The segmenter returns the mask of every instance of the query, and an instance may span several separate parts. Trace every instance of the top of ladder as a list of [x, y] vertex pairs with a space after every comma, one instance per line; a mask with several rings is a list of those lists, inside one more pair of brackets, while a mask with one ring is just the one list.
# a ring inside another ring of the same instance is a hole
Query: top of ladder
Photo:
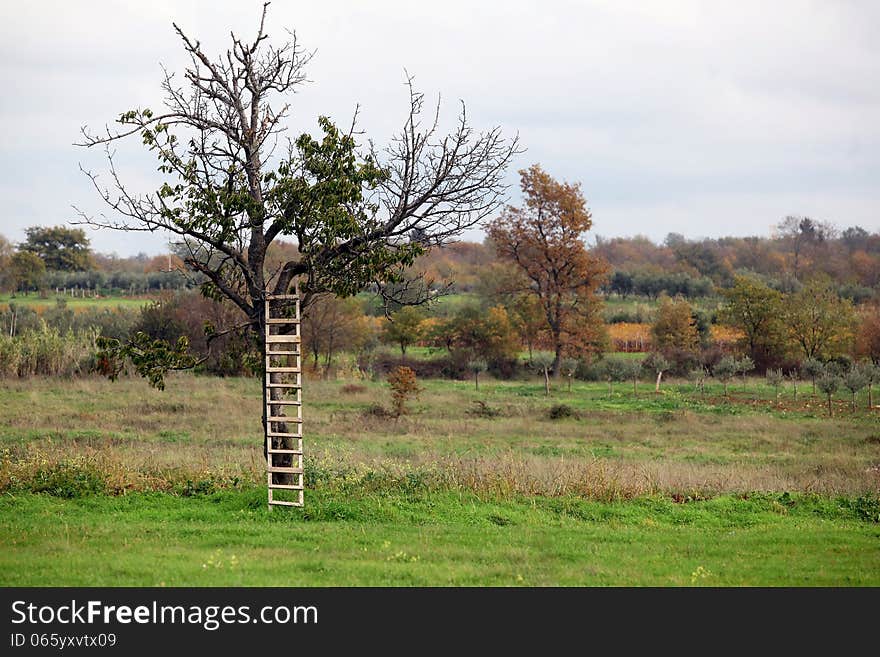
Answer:
[[300, 297], [296, 294], [283, 294], [279, 295], [266, 295], [266, 300], [272, 301], [273, 300], [298, 300]]

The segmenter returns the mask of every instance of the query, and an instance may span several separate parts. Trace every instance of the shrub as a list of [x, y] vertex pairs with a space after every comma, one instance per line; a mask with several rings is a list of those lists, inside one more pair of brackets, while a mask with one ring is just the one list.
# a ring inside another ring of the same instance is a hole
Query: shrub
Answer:
[[417, 398], [422, 389], [418, 385], [415, 372], [411, 368], [404, 366], [398, 367], [389, 374], [387, 380], [391, 389], [392, 407], [392, 411], [395, 418], [399, 417], [407, 412], [406, 405], [408, 401]]
[[576, 411], [571, 407], [565, 404], [557, 404], [550, 407], [547, 412], [548, 418], [552, 420], [556, 420], [574, 417], [578, 417]]
[[361, 393], [366, 392], [367, 388], [365, 386], [357, 384], [346, 384], [341, 387], [341, 392], [345, 394], [357, 394]]

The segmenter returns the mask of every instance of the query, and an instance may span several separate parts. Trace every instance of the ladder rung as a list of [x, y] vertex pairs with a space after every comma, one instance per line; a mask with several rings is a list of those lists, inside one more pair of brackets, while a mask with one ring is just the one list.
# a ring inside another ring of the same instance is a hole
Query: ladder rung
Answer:
[[299, 383], [267, 383], [266, 386], [270, 388], [294, 388], [298, 389], [303, 386]]
[[266, 351], [266, 356], [274, 356], [279, 355], [277, 356], [286, 355], [302, 355], [302, 352], [298, 351], [282, 350], [277, 350], [275, 351]]
[[287, 405], [300, 406], [302, 402], [295, 400], [267, 400], [267, 405]]
[[302, 507], [304, 503], [300, 502], [296, 502], [283, 500], [270, 500], [269, 503], [271, 505], [276, 505], [298, 507]]
[[300, 296], [296, 295], [284, 294], [277, 295], [267, 295], [266, 298], [268, 300], [298, 300]]
[[265, 434], [269, 437], [294, 438], [300, 439], [303, 437], [301, 433], [297, 434], [278, 432], [274, 432], [270, 431]]
[[288, 335], [270, 334], [266, 336], [266, 343], [297, 343], [301, 342], [301, 337], [298, 335]]
[[283, 466], [269, 466], [267, 470], [270, 473], [277, 473], [296, 474], [300, 475], [303, 474], [303, 469], [299, 468]]
[[294, 324], [300, 323], [300, 320], [297, 318], [270, 318], [265, 318], [265, 323], [268, 325]]
[[273, 449], [271, 448], [267, 450], [267, 454], [283, 454], [298, 455], [302, 455], [302, 450], [286, 449]]
[[295, 417], [281, 416], [271, 416], [267, 417], [267, 422], [282, 423], [301, 423], [303, 422], [302, 418]]
[[295, 484], [291, 485], [283, 484], [274, 484], [270, 483], [267, 487], [271, 490], [277, 489], [288, 490], [303, 490], [304, 488], [302, 484]]
[[301, 373], [301, 367], [291, 367], [273, 366], [264, 368], [267, 373]]

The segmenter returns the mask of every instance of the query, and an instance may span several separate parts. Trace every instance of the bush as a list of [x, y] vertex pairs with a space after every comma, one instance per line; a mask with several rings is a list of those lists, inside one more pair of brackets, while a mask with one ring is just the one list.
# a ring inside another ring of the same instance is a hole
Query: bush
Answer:
[[399, 417], [407, 412], [406, 405], [408, 401], [417, 398], [422, 389], [418, 384], [415, 372], [410, 367], [399, 366], [388, 375], [387, 380], [391, 390], [392, 406], [392, 410], [394, 417]]
[[578, 417], [576, 411], [571, 407], [565, 404], [557, 404], [550, 407], [547, 412], [548, 419], [556, 420], [574, 417]]

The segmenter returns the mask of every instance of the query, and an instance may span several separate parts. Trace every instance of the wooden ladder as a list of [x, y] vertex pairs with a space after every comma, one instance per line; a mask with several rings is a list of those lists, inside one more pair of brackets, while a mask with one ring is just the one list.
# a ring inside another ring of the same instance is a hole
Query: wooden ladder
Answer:
[[294, 294], [276, 295], [265, 295], [265, 345], [264, 349], [266, 417], [265, 440], [266, 447], [268, 502], [270, 510], [275, 506], [303, 506], [304, 487], [303, 466], [302, 417], [302, 371], [300, 313], [300, 300], [297, 287]]

